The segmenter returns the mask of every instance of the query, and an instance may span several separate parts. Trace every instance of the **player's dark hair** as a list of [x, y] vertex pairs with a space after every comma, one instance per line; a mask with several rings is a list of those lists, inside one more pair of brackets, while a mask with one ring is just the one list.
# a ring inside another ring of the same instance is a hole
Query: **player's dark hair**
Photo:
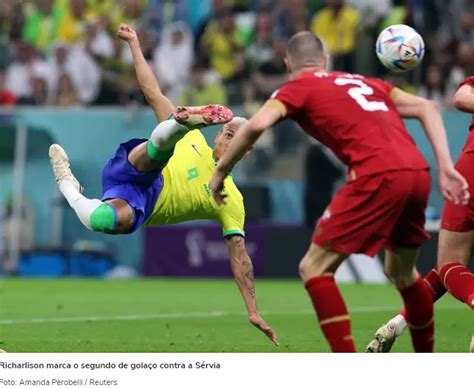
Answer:
[[325, 57], [325, 50], [324, 45], [321, 39], [312, 33], [307, 31], [302, 31], [292, 36], [288, 42], [287, 47], [287, 56], [296, 68], [302, 68], [322, 65]]

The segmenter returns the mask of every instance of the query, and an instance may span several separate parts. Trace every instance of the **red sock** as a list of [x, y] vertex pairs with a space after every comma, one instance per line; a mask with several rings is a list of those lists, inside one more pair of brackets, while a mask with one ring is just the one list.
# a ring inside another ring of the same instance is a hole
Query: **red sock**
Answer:
[[305, 282], [305, 286], [310, 297], [317, 314], [320, 326], [331, 348], [332, 352], [355, 352], [355, 345], [351, 333], [351, 324], [347, 309], [343, 299], [338, 289], [333, 276], [320, 276], [312, 278]]
[[433, 305], [432, 295], [429, 288], [420, 276], [414, 284], [404, 289], [399, 290], [403, 299], [406, 312], [406, 318], [412, 339], [412, 342], [415, 352], [433, 352], [434, 340]]
[[[433, 303], [434, 303], [439, 299], [446, 293], [446, 289], [440, 280], [438, 272], [436, 268], [434, 268], [425, 276], [424, 280], [428, 286], [430, 290], [432, 295]], [[404, 308], [400, 313], [406, 320], [406, 311]]]
[[467, 304], [472, 309], [474, 309], [474, 274], [464, 265], [456, 263], [450, 263], [443, 266], [440, 271], [440, 278], [447, 290], [457, 299]]

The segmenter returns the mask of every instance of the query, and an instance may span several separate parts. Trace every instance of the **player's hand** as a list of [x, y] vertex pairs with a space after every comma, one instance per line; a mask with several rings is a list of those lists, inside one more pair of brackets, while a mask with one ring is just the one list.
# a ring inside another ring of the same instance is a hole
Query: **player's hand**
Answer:
[[211, 190], [214, 200], [220, 205], [222, 205], [226, 203], [225, 198], [228, 196], [223, 192], [224, 186], [224, 181], [226, 177], [226, 174], [221, 172], [220, 171], [216, 169], [209, 184], [209, 189]]
[[450, 201], [457, 205], [461, 204], [465, 205], [469, 202], [470, 195], [468, 190], [469, 186], [465, 178], [453, 167], [440, 171], [439, 178], [440, 189], [442, 194], [445, 199]]
[[277, 346], [279, 346], [279, 343], [276, 335], [274, 331], [263, 319], [258, 313], [254, 313], [254, 314], [249, 315], [249, 321], [257, 328], [261, 331]]
[[129, 43], [138, 39], [136, 32], [133, 28], [123, 23], [119, 26], [117, 33], [118, 38]]

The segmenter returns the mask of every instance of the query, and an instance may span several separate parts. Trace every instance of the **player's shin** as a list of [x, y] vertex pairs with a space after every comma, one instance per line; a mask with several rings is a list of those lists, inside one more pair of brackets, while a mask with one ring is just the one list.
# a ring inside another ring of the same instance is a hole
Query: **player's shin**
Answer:
[[170, 119], [162, 122], [154, 129], [147, 144], [147, 153], [150, 158], [151, 159], [159, 163], [165, 163], [170, 159], [173, 154], [175, 145], [189, 130], [187, 127], [178, 123], [174, 120]]
[[434, 345], [433, 301], [431, 293], [427, 285], [420, 276], [412, 285], [399, 290], [404, 302], [406, 317], [412, 340], [412, 342], [415, 352], [432, 352]]
[[474, 275], [465, 265], [458, 263], [449, 263], [440, 268], [440, 277], [443, 284], [450, 293], [452, 295], [457, 299], [467, 304], [470, 308], [474, 310]]
[[[446, 293], [446, 289], [440, 280], [437, 268], [433, 268], [425, 277], [424, 280], [432, 294], [432, 299], [434, 303], [439, 299]], [[395, 329], [395, 333], [397, 337], [401, 335], [406, 327], [406, 311], [404, 308], [399, 314], [389, 321], [388, 324], [394, 325]]]
[[349, 314], [341, 294], [338, 289], [333, 276], [317, 276], [311, 278], [304, 283], [316, 311], [321, 329], [329, 343], [333, 352], [356, 352], [351, 330], [351, 324]]
[[97, 199], [90, 199], [81, 194], [75, 185], [69, 181], [62, 181], [59, 185], [59, 189], [68, 202], [71, 207], [74, 211], [83, 225], [90, 230], [108, 233], [113, 233], [116, 222], [116, 216], [115, 212], [111, 206]]

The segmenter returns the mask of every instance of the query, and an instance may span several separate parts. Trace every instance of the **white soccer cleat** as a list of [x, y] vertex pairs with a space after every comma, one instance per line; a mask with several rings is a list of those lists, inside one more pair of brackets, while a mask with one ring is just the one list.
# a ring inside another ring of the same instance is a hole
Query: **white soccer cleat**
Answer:
[[395, 342], [396, 338], [395, 326], [391, 324], [385, 324], [377, 330], [374, 336], [374, 339], [370, 341], [366, 348], [366, 353], [389, 353], [392, 347]]
[[474, 353], [474, 336], [473, 334], [470, 346], [470, 352], [473, 353]]
[[83, 192], [83, 189], [79, 182], [75, 177], [72, 172], [70, 168], [70, 162], [68, 157], [64, 149], [60, 145], [56, 144], [52, 144], [49, 149], [49, 154], [50, 162], [58, 187], [62, 181], [69, 181], [74, 184], [79, 192]]

